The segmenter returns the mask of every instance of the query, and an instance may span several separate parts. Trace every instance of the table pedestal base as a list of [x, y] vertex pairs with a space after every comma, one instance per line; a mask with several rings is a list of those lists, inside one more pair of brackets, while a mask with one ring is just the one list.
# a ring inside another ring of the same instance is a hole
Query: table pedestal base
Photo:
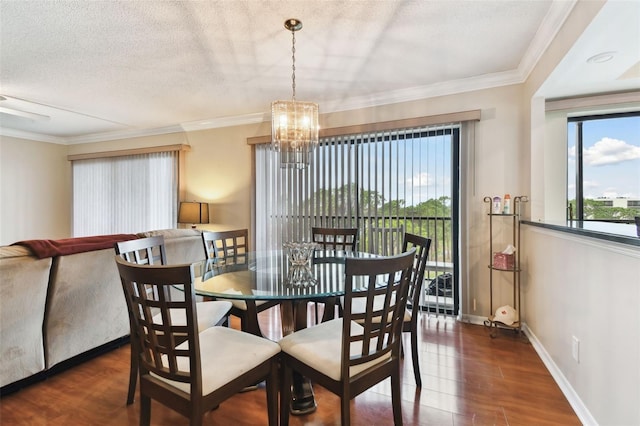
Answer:
[[[311, 381], [294, 371], [292, 379], [292, 396], [290, 408], [291, 415], [303, 415], [313, 413], [317, 407], [315, 400]], [[297, 330], [300, 330], [307, 327], [307, 300], [291, 300], [281, 302], [281, 314], [283, 337]]]
[[317, 405], [315, 401], [312, 385], [308, 379], [296, 372], [293, 372], [292, 401], [291, 402], [290, 411], [292, 415], [304, 415], [312, 413], [316, 411]]

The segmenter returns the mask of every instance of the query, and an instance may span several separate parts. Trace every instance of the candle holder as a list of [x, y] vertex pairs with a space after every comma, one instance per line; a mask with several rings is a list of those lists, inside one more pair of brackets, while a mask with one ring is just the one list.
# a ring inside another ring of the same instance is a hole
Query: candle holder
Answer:
[[310, 259], [311, 259], [315, 249], [319, 246], [317, 243], [309, 242], [291, 242], [289, 243], [284, 243], [283, 246], [287, 253], [287, 257], [289, 262], [292, 266], [300, 266], [309, 265]]
[[293, 265], [289, 268], [287, 276], [287, 281], [290, 286], [295, 287], [301, 287], [305, 288], [310, 287], [317, 285], [317, 281], [313, 275], [311, 268], [307, 264], [303, 265]]

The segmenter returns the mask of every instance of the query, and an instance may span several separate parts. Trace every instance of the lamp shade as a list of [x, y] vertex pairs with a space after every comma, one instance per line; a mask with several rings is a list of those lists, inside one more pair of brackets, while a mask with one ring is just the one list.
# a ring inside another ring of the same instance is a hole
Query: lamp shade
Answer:
[[209, 207], [208, 203], [192, 202], [181, 202], [179, 210], [178, 221], [180, 223], [187, 223], [196, 224], [209, 223]]

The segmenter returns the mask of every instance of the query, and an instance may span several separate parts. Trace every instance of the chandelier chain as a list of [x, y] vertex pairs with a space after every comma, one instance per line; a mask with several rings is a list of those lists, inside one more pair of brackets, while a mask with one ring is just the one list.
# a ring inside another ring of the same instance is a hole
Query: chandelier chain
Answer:
[[295, 100], [295, 94], [296, 96], [295, 89], [296, 89], [295, 72], [296, 68], [295, 67], [295, 51], [296, 53], [295, 46], [295, 30], [292, 30], [292, 83], [292, 88], [293, 96], [292, 98], [294, 102]]

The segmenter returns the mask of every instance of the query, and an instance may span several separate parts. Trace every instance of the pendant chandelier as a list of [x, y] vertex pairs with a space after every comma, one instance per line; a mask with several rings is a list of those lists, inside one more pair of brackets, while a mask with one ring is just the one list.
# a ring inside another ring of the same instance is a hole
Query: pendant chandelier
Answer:
[[313, 151], [318, 144], [318, 134], [319, 130], [318, 119], [318, 104], [310, 102], [302, 102], [296, 101], [295, 63], [295, 32], [302, 28], [302, 22], [293, 18], [285, 21], [284, 27], [292, 32], [292, 87], [293, 95], [291, 101], [272, 101], [272, 147], [279, 152], [281, 167], [303, 169], [308, 165]]

